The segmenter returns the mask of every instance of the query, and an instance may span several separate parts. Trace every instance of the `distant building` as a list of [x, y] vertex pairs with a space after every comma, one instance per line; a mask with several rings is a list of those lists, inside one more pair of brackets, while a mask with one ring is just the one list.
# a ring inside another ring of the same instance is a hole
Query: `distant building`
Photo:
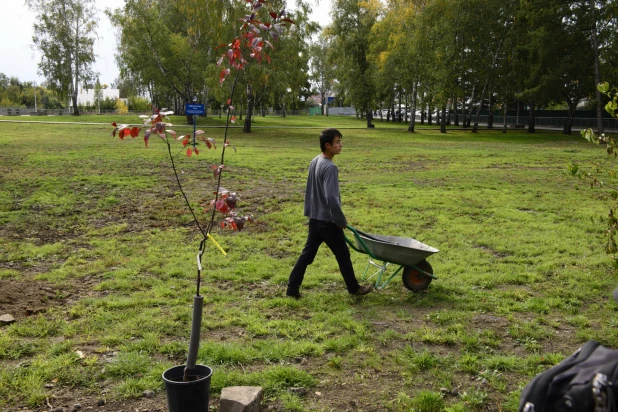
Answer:
[[[94, 105], [95, 101], [95, 89], [88, 89], [80, 88], [78, 92], [77, 101], [78, 106], [87, 105]], [[109, 88], [103, 89], [102, 87], [101, 92], [101, 99], [104, 100], [108, 98], [115, 100], [119, 98], [119, 89], [115, 89]], [[69, 99], [69, 104], [72, 108], [72, 99]], [[127, 103], [126, 99], [122, 99], [126, 102]]]

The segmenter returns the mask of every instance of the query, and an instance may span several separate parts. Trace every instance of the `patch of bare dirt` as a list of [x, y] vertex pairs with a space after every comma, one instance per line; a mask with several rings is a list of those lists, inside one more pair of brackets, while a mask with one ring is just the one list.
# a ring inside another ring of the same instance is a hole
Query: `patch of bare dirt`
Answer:
[[0, 280], [0, 315], [6, 314], [10, 314], [18, 321], [23, 318], [45, 311], [51, 306], [57, 306], [63, 303], [64, 299], [58, 298], [60, 292], [56, 285], [41, 281], [34, 282], [32, 281]]

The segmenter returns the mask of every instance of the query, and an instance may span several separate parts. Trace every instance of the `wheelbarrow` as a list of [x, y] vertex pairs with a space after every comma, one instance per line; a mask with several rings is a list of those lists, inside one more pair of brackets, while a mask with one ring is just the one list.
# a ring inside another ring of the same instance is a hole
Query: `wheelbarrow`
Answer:
[[[369, 262], [362, 277], [363, 280], [375, 279], [374, 288], [379, 290], [385, 288], [400, 272], [405, 288], [416, 292], [426, 290], [433, 279], [438, 279], [433, 274], [433, 269], [425, 259], [439, 250], [411, 238], [406, 238], [364, 233], [348, 225], [347, 228], [354, 234], [354, 242], [346, 237], [346, 241], [352, 249], [358, 252], [369, 255]], [[384, 273], [391, 264], [400, 266], [390, 276]], [[370, 267], [374, 267], [377, 271], [367, 277]]]

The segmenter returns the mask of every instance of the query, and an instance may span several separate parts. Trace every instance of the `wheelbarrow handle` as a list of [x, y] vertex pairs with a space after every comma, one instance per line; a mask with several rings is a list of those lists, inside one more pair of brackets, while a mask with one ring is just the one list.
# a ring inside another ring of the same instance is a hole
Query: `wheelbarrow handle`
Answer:
[[[365, 243], [363, 239], [355, 228], [349, 225], [346, 225], [346, 228], [350, 230], [353, 234], [355, 239], [358, 240], [356, 244], [348, 239], [348, 237], [344, 235], [346, 241], [351, 248], [360, 253], [364, 253], [369, 255], [372, 259], [377, 259], [369, 249]], [[360, 243], [360, 248], [356, 245]]]

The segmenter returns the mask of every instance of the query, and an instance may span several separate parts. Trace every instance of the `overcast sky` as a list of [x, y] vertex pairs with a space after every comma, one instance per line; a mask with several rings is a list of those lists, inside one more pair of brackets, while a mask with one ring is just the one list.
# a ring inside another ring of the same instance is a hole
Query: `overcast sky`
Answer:
[[[24, 4], [24, 0], [0, 0], [0, 7], [2, 11], [2, 22], [0, 26], [0, 72], [10, 77], [17, 77], [21, 82], [32, 81], [43, 82], [44, 78], [37, 73], [37, 65], [40, 60], [40, 54], [32, 49], [32, 29], [35, 16]], [[99, 11], [99, 23], [97, 31], [98, 37], [95, 44], [95, 52], [98, 56], [93, 70], [100, 73], [100, 83], [110, 84], [118, 77], [119, 73], [115, 62], [116, 44], [116, 32], [103, 10], [110, 8], [114, 9], [123, 6], [125, 0], [97, 0], [96, 4]], [[318, 0], [309, 0], [313, 7], [312, 20], [319, 22], [323, 25], [331, 22], [330, 11], [330, 0]], [[288, 5], [294, 2], [288, 0]]]

